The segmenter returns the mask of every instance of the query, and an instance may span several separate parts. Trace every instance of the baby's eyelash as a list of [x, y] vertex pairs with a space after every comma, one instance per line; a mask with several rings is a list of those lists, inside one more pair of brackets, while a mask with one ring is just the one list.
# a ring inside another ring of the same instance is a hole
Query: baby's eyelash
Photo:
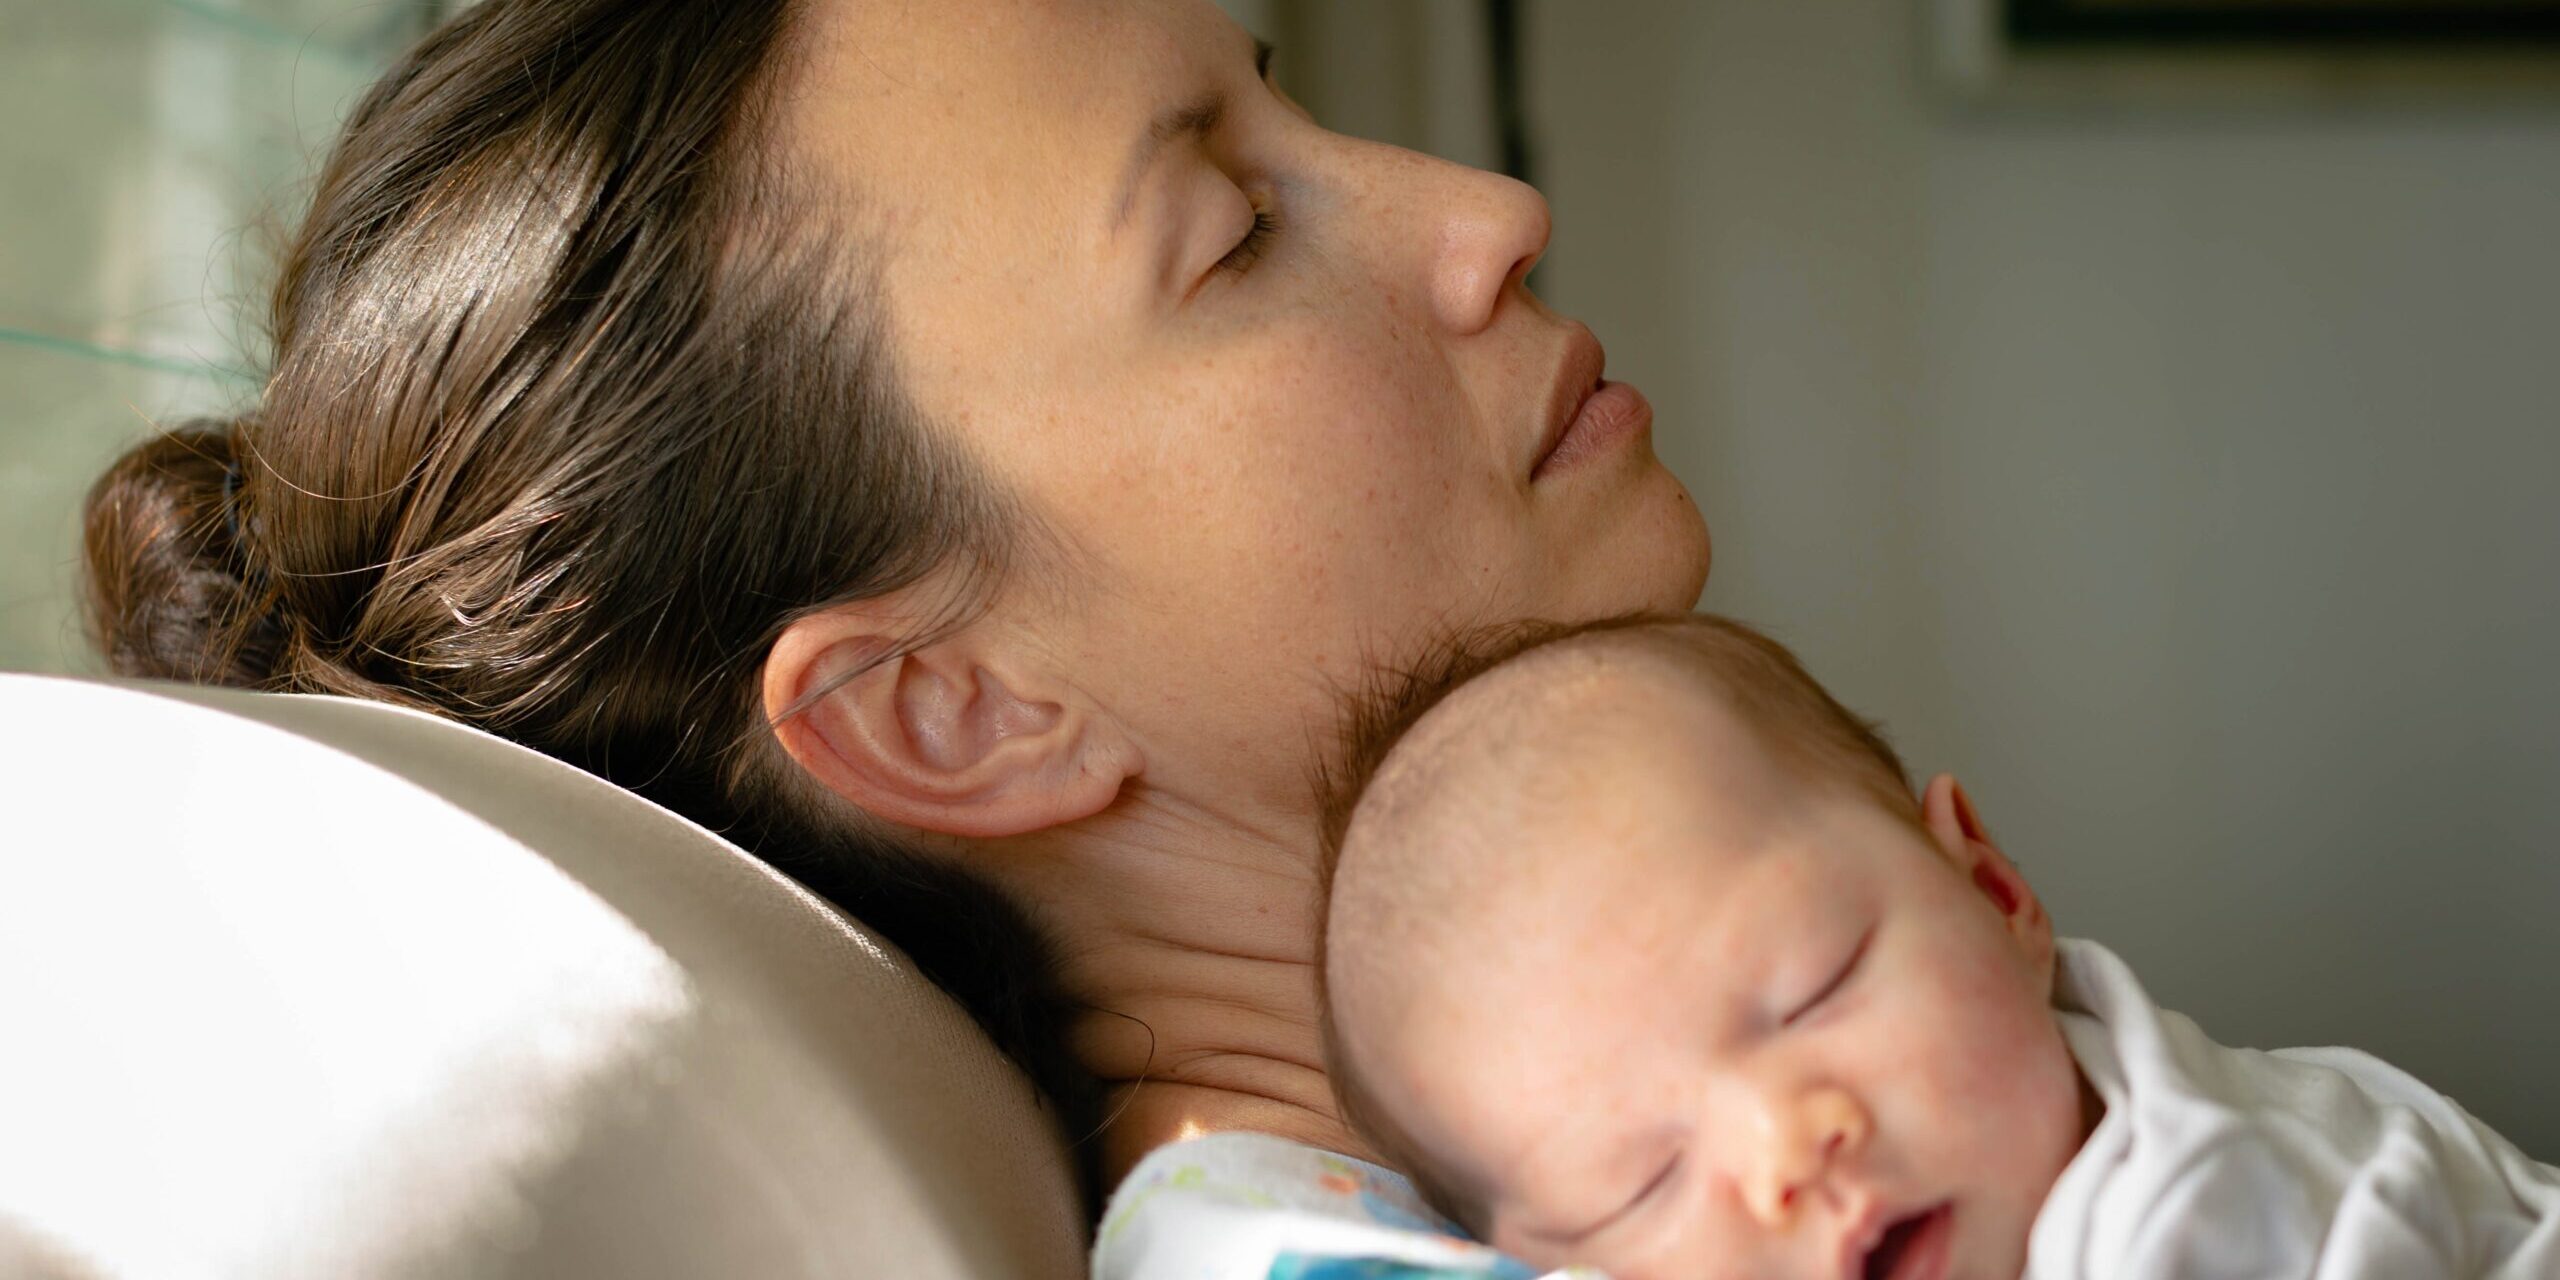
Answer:
[[1820, 989], [1804, 1000], [1781, 1020], [1781, 1025], [1791, 1025], [1804, 1017], [1836, 993], [1856, 970], [1873, 938], [1872, 928], [1862, 936], [1846, 959]]
[[1253, 223], [1244, 236], [1216, 265], [1217, 269], [1241, 275], [1258, 261], [1268, 246], [1269, 239], [1279, 231], [1281, 223], [1278, 214], [1268, 209], [1258, 207], [1254, 209]]

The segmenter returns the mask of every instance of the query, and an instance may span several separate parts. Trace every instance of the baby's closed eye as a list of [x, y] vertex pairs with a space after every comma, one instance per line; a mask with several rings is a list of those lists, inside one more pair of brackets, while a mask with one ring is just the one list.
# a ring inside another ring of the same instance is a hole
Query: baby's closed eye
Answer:
[[1870, 928], [1861, 934], [1843, 958], [1838, 961], [1818, 987], [1785, 1006], [1787, 1011], [1780, 1019], [1780, 1026], [1793, 1026], [1816, 1012], [1836, 994], [1844, 988], [1859, 968], [1874, 935], [1874, 930]]

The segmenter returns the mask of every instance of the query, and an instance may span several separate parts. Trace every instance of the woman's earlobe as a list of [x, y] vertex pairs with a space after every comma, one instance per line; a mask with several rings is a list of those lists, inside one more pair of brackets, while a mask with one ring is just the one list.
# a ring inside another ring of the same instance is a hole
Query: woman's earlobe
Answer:
[[794, 762], [818, 784], [875, 817], [918, 830], [980, 839], [1019, 835], [1078, 820], [1106, 808], [1141, 765], [1138, 753], [1114, 722], [1060, 688], [1046, 688], [1037, 669], [1009, 672], [986, 636], [963, 631], [909, 652], [896, 651], [866, 629], [809, 618], [787, 630], [766, 660], [765, 704], [779, 742]]

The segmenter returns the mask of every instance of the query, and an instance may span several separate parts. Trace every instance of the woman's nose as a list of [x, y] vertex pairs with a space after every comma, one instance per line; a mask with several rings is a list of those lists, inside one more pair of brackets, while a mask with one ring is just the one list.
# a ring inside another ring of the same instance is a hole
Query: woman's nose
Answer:
[[1829, 1085], [1793, 1091], [1764, 1094], [1753, 1146], [1740, 1180], [1741, 1197], [1750, 1215], [1765, 1228], [1778, 1229], [1789, 1225], [1807, 1197], [1825, 1190], [1839, 1162], [1861, 1150], [1872, 1132], [1870, 1115], [1848, 1091]]
[[1455, 334], [1472, 334], [1490, 325], [1508, 288], [1527, 273], [1547, 249], [1553, 221], [1545, 198], [1533, 188], [1515, 179], [1442, 161], [1424, 159], [1432, 172], [1413, 194], [1426, 220], [1421, 230], [1429, 247], [1430, 299], [1436, 321]]

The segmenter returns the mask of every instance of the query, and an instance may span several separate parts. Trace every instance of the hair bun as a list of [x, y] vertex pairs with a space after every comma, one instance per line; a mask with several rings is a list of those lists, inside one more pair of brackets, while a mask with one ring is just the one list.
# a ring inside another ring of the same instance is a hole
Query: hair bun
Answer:
[[254, 569], [254, 550], [243, 536], [246, 487], [239, 425], [200, 419], [142, 442], [125, 452], [94, 484], [84, 505], [83, 576], [86, 618], [94, 643], [117, 675], [250, 687], [273, 685], [290, 638], [264, 574]]

